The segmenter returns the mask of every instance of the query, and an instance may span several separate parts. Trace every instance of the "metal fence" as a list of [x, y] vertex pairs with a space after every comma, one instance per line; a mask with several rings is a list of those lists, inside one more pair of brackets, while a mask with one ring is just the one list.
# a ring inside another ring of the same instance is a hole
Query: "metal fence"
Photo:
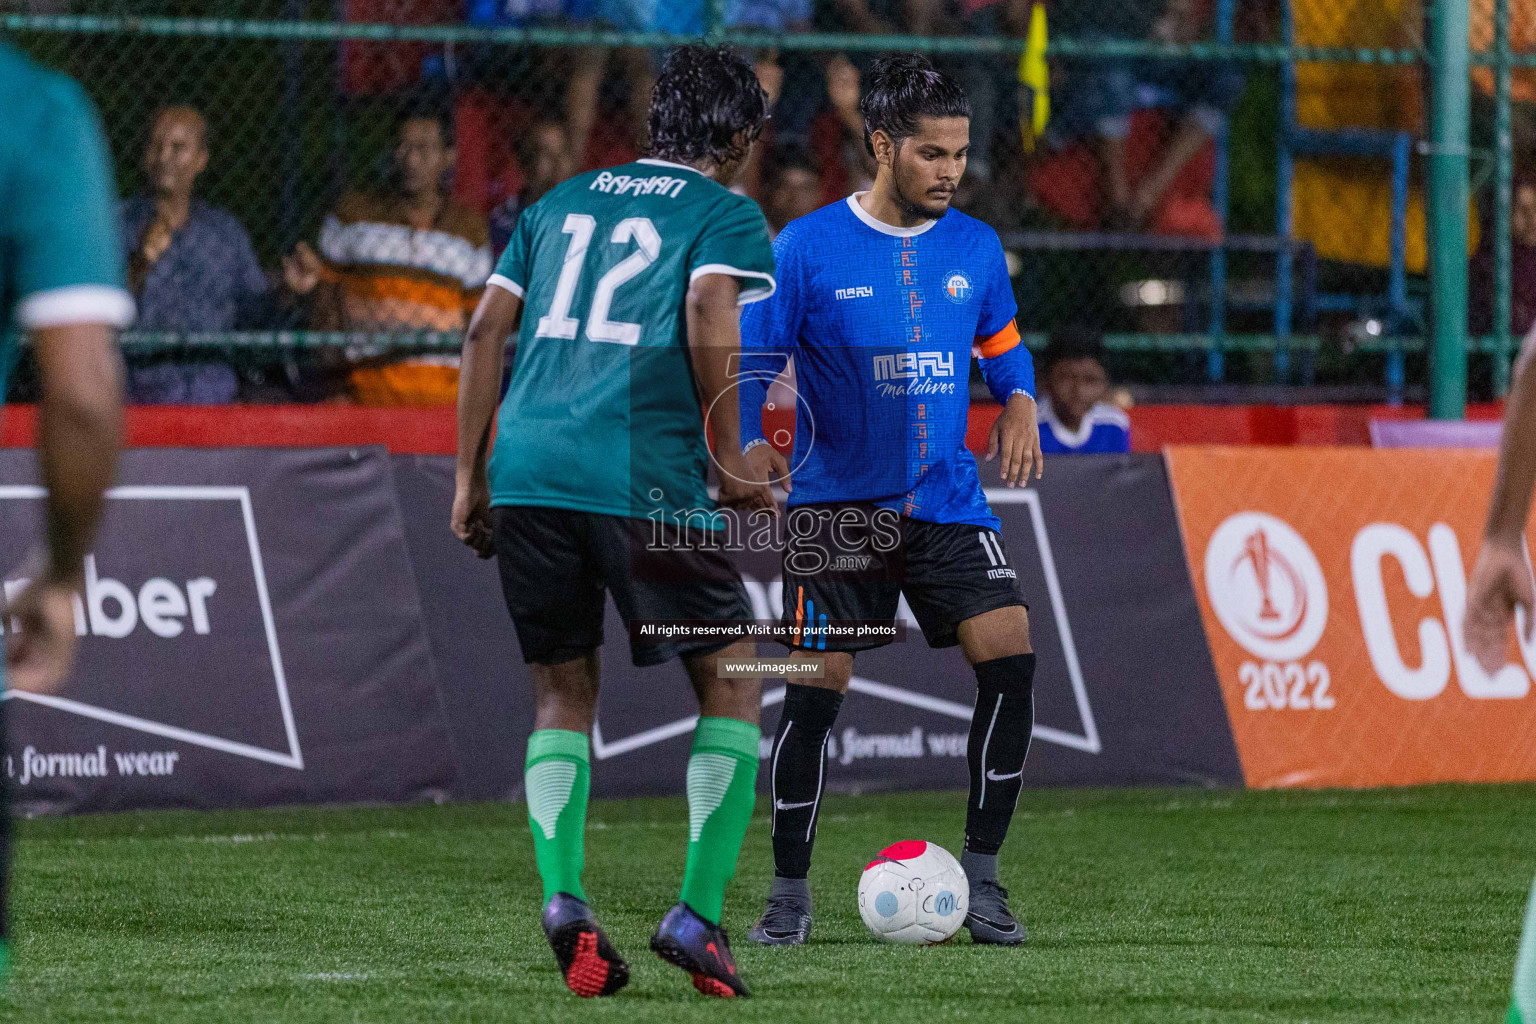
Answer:
[[[862, 70], [878, 52], [923, 51], [964, 80], [974, 99], [973, 158], [959, 205], [997, 227], [1011, 258], [1023, 329], [1033, 343], [1068, 323], [1105, 330], [1121, 377], [1140, 383], [1356, 384], [1399, 401], [1428, 387], [1428, 338], [1471, 330], [1473, 392], [1503, 393], [1512, 341], [1536, 315], [1536, 200], [1518, 201], [1517, 174], [1536, 146], [1536, 0], [1339, 0], [696, 0], [227, 0], [221, 3], [0, 0], [0, 31], [33, 56], [78, 78], [101, 107], [129, 214], [125, 251], [137, 259], [136, 286], [195, 292], [200, 282], [156, 270], [153, 194], [169, 173], [148, 155], [159, 110], [184, 104], [206, 118], [208, 158], [195, 194], [242, 226], [268, 279], [266, 300], [199, 317], [169, 301], [141, 302], [146, 318], [127, 341], [136, 358], [231, 359], [254, 365], [297, 350], [379, 354], [381, 342], [418, 351], [452, 346], [452, 317], [362, 316], [343, 308], [321, 311], [303, 289], [315, 267], [293, 254], [317, 248], [327, 271], [326, 231], [399, 184], [402, 122], [438, 117], [454, 147], [442, 186], [496, 247], [517, 208], [551, 176], [629, 158], [644, 149], [642, 109], [659, 50], [703, 34], [751, 52], [775, 101], [769, 136], [745, 184], [775, 222], [864, 185], [869, 173], [852, 111]], [[1462, 252], [1446, 198], [1425, 167], [1457, 155], [1472, 164], [1468, 240]], [[1470, 276], [1471, 301], [1429, 286], [1456, 260]], [[1447, 26], [1460, 37], [1459, 70], [1443, 38]]]

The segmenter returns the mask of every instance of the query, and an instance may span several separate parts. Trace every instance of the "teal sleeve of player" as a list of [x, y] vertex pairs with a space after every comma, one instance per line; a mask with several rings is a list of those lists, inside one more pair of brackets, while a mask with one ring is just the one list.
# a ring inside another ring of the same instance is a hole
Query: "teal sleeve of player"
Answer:
[[507, 244], [486, 284], [501, 287], [520, 298], [524, 297], [528, 280], [529, 240], [533, 227], [536, 207], [530, 207], [520, 215]]
[[699, 235], [689, 256], [689, 281], [708, 274], [721, 273], [737, 278], [739, 283], [739, 303], [744, 305], [768, 298], [776, 289], [773, 245], [770, 241], [767, 224], [759, 207], [751, 199], [731, 194], [723, 210], [711, 211], [710, 222]]
[[100, 124], [92, 102], [75, 82], [61, 75], [49, 74], [42, 81], [34, 118], [23, 118], [21, 146], [14, 155], [16, 173], [3, 217], [8, 223], [5, 240], [12, 249], [14, 312], [17, 323], [29, 329], [75, 323], [103, 323], [125, 327], [133, 317], [133, 304], [126, 288], [115, 185]]

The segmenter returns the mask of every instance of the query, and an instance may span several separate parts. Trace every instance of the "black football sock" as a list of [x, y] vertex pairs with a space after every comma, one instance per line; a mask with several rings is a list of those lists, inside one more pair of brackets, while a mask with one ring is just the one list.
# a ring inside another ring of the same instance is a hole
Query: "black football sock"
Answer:
[[962, 853], [960, 861], [968, 881], [973, 884], [982, 881], [996, 882], [998, 878], [997, 873], [997, 854], [982, 854], [966, 848]]
[[770, 773], [773, 814], [772, 839], [777, 877], [802, 880], [808, 876], [815, 833], [816, 815], [825, 783], [825, 751], [827, 739], [845, 695], [827, 688], [788, 683], [784, 706], [772, 747]]
[[1034, 717], [1033, 682], [1036, 660], [1033, 653], [995, 659], [973, 665], [979, 688], [969, 734], [967, 750], [970, 784], [964, 851], [994, 857], [1004, 842], [1022, 786], [1022, 773], [1030, 743]]

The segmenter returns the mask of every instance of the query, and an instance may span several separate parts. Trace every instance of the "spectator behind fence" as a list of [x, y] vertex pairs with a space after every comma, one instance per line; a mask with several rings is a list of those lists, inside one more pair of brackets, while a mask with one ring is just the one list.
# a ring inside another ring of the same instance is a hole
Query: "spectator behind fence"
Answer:
[[[706, 0], [565, 0], [566, 17], [578, 24], [635, 32], [660, 32], [696, 37], [706, 32]], [[577, 53], [567, 81], [566, 124], [578, 171], [601, 165], [590, 147], [598, 117], [599, 97], [611, 50], [590, 46]], [[745, 31], [781, 33], [802, 31], [809, 28], [814, 0], [724, 0], [721, 10], [725, 26]], [[622, 48], [616, 51], [628, 83], [628, 120], [638, 148], [645, 148], [644, 135], [659, 52], [640, 48]], [[816, 97], [805, 60], [791, 61], [797, 76], [791, 81], [787, 105], [773, 114], [781, 122], [780, 134], [803, 139], [814, 110]], [[754, 67], [773, 107], [777, 106], [785, 74], [777, 50], [761, 50], [754, 55]]]
[[1066, 328], [1052, 334], [1044, 354], [1043, 398], [1039, 405], [1041, 451], [1047, 454], [1089, 454], [1124, 453], [1130, 451], [1130, 423], [1125, 411], [1106, 400], [1110, 383], [1103, 362], [1104, 349], [1102, 336], [1096, 332], [1080, 328]]
[[[278, 319], [279, 296], [259, 264], [245, 229], [230, 213], [193, 197], [195, 183], [210, 162], [206, 121], [200, 112], [188, 106], [168, 106], [155, 114], [143, 154], [144, 192], [124, 200], [121, 207], [130, 287], [139, 308], [137, 326], [145, 331], [210, 332], [269, 327]], [[128, 373], [129, 400], [142, 404], [224, 404], [235, 400], [240, 384], [235, 370], [225, 362], [179, 362], [166, 359], [133, 366]], [[284, 272], [290, 291], [303, 290], [303, 275], [297, 262], [287, 259]]]
[[[1512, 188], [1510, 257], [1511, 261], [1510, 330], [1515, 337], [1522, 336], [1536, 326], [1536, 174], [1527, 172], [1517, 176]], [[1470, 330], [1479, 334], [1491, 333], [1493, 329], [1493, 309], [1497, 287], [1493, 235], [1492, 231], [1483, 233], [1470, 273], [1472, 293], [1469, 305]]]
[[[968, 53], [937, 59], [939, 65], [964, 82], [972, 110], [970, 129], [971, 144], [965, 176], [984, 183], [992, 179], [998, 155], [992, 152], [1000, 133], [1016, 138], [1018, 122], [1016, 55]], [[1033, 0], [906, 0], [900, 13], [902, 27], [913, 34], [927, 36], [1024, 36]], [[845, 15], [859, 8], [869, 11], [868, 0], [840, 0]], [[1005, 123], [1012, 126], [1003, 133]]]
[[[316, 299], [316, 326], [327, 329], [378, 331], [463, 329], [493, 265], [485, 219], [452, 201], [445, 188], [453, 157], [451, 132], [439, 116], [409, 113], [399, 127], [390, 180], [383, 189], [347, 193], [324, 219], [318, 244], [324, 263], [322, 295]], [[451, 404], [456, 400], [458, 356], [397, 357], [376, 350], [348, 353], [354, 360], [349, 377], [354, 397], [362, 404], [383, 406]]]
[[764, 210], [771, 232], [775, 236], [790, 222], [814, 211], [822, 206], [822, 181], [820, 173], [810, 156], [797, 147], [787, 146], [775, 150], [770, 156], [765, 197]]
[[489, 228], [493, 255], [499, 255], [509, 240], [521, 213], [574, 172], [574, 163], [565, 126], [553, 120], [540, 120], [528, 127], [513, 144], [513, 152], [523, 179], [522, 188], [493, 209], [490, 215]]
[[828, 108], [812, 123], [811, 149], [823, 176], [822, 205], [836, 202], [856, 191], [867, 191], [872, 187], [875, 169], [874, 158], [865, 147], [864, 118], [860, 108], [860, 73], [848, 58], [838, 53], [830, 59], [826, 68]]
[[[1153, 230], [1173, 234], [1218, 235], [1221, 227], [1207, 198], [1197, 200], [1203, 208], [1169, 209], [1164, 201], [1180, 172], [1212, 141], [1241, 94], [1244, 78], [1235, 63], [1173, 59], [1075, 59], [1064, 64], [1046, 142], [1058, 150], [1081, 138], [1094, 138], [1102, 170], [1100, 225], [1109, 230]], [[1070, 0], [1051, 5], [1052, 34], [1080, 39], [1150, 40], [1163, 43], [1190, 43], [1203, 38], [1211, 7], [1200, 0]], [[1145, 159], [1131, 159], [1133, 114], [1148, 109], [1164, 110], [1176, 118], [1170, 135]]]

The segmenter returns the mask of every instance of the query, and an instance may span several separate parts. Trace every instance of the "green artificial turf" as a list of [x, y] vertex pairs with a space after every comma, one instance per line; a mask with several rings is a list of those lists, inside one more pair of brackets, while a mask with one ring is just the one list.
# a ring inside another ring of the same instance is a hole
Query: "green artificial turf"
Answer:
[[1524, 905], [1536, 863], [1536, 786], [1324, 793], [1170, 791], [1026, 791], [1003, 857], [1004, 878], [1032, 933], [1024, 949], [972, 948], [965, 937], [933, 949], [882, 945], [865, 932], [856, 911], [856, 880], [870, 854], [898, 838], [927, 838], [958, 852], [964, 796], [952, 793], [827, 798], [813, 876], [818, 910], [812, 944], [800, 949], [758, 949], [743, 939], [772, 871], [766, 818], [755, 819], [726, 911], [739, 962], [756, 998], [732, 1005], [702, 998], [645, 948], [654, 924], [675, 898], [686, 831], [685, 805], [677, 799], [593, 803], [586, 884], [609, 934], [634, 965], [630, 988], [610, 1000], [579, 1000], [564, 990], [538, 927], [539, 890], [521, 804], [223, 813], [143, 813], [23, 823], [15, 874], [15, 968], [0, 1016], [31, 1021], [353, 1022], [748, 1021], [893, 1024], [961, 1020], [1052, 1022], [1294, 1021], [1502, 1021]]

